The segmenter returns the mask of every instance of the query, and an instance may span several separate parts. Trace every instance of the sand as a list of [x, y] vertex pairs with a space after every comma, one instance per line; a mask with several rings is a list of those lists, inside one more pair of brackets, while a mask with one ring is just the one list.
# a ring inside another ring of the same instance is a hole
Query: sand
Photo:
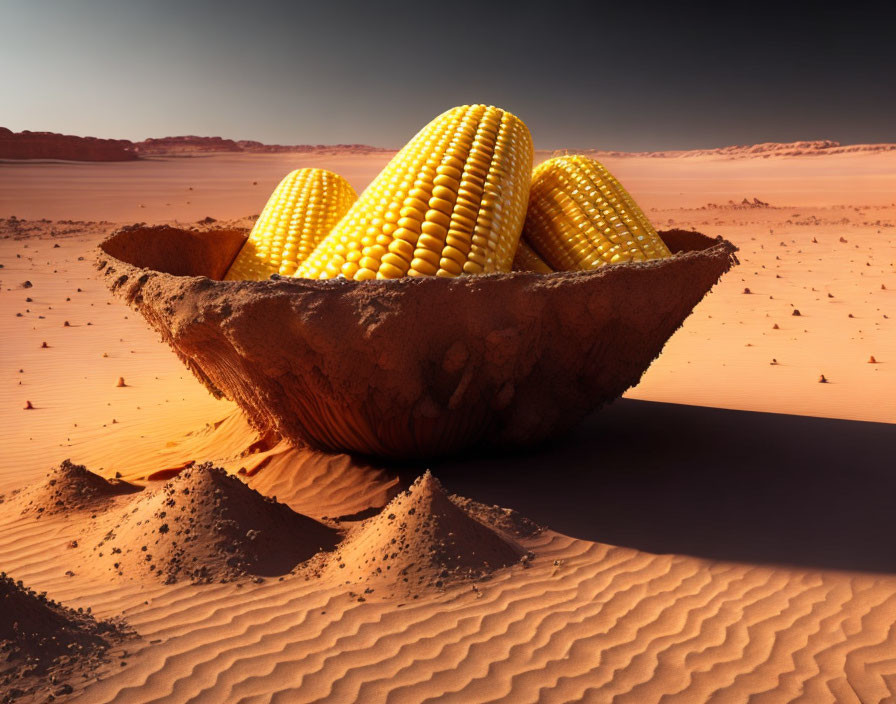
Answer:
[[[533, 451], [394, 466], [345, 455], [320, 455], [257, 437], [230, 402], [214, 400], [138, 316], [108, 295], [91, 262], [94, 245], [119, 223], [195, 222], [211, 215], [221, 225], [246, 226], [286, 170], [306, 165], [333, 167], [360, 190], [389, 156], [220, 155], [115, 164], [0, 164], [0, 216], [29, 219], [0, 222], [0, 406], [0, 569], [70, 608], [91, 608], [97, 619], [124, 617], [136, 634], [126, 656], [74, 677], [72, 700], [88, 702], [207, 701], [543, 701], [745, 701], [878, 702], [896, 693], [896, 573], [891, 536], [892, 450], [896, 440], [896, 158], [893, 152], [850, 152], [800, 157], [618, 157], [606, 161], [658, 224], [722, 235], [739, 246], [740, 263], [696, 309], [627, 398], [590, 417], [568, 435]], [[355, 587], [332, 575], [328, 559], [205, 584], [115, 572], [104, 558], [85, 558], [124, 514], [206, 459], [348, 542], [430, 466], [465, 514], [533, 558], [489, 571], [488, 579], [421, 583], [417, 591], [399, 594], [361, 579]], [[67, 458], [99, 475], [147, 487], [64, 512], [49, 510], [60, 498], [49, 490], [44, 511], [24, 511], [22, 499], [46, 488], [47, 473]], [[493, 505], [515, 509], [545, 529], [525, 523]]]

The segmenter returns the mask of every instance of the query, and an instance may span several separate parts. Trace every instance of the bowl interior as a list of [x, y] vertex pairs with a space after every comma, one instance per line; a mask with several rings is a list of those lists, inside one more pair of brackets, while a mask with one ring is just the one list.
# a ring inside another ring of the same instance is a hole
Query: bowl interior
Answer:
[[[221, 229], [205, 231], [183, 230], [170, 227], [150, 227], [135, 226], [118, 231], [99, 246], [104, 252], [121, 261], [139, 268], [144, 268], [176, 276], [201, 276], [221, 281], [248, 237], [248, 231], [241, 229]], [[706, 250], [717, 244], [717, 240], [697, 232], [677, 229], [658, 232], [672, 253]]]
[[105, 253], [127, 264], [177, 276], [203, 276], [218, 280], [223, 278], [247, 238], [247, 231], [239, 229], [222, 229], [206, 231], [185, 230], [169, 227], [148, 227], [135, 226], [118, 231], [99, 246]]

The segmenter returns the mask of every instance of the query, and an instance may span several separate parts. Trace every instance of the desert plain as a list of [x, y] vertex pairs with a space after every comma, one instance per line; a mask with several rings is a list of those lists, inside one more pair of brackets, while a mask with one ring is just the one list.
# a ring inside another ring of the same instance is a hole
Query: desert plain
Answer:
[[[212, 398], [137, 313], [112, 296], [95, 274], [95, 247], [114, 228], [138, 222], [189, 227], [250, 226], [277, 182], [291, 169], [317, 165], [341, 173], [360, 192], [393, 155], [379, 150], [324, 150], [307, 154], [180, 154], [120, 163], [0, 162], [0, 571], [69, 608], [120, 621], [107, 645], [91, 658], [70, 657], [46, 670], [0, 670], [0, 694], [20, 701], [143, 702], [896, 702], [896, 544], [892, 516], [896, 479], [896, 154], [893, 144], [841, 147], [805, 143], [737, 149], [641, 154], [597, 153], [659, 228], [693, 229], [734, 242], [740, 262], [695, 309], [636, 387], [565, 435], [534, 449], [399, 464], [345, 455], [326, 455], [259, 439], [231, 402]], [[447, 546], [452, 557], [442, 571], [417, 570], [434, 546]], [[476, 551], [488, 553], [488, 571], [456, 559]], [[260, 525], [272, 544], [259, 547], [251, 535]], [[373, 566], [391, 551], [396, 573]]]

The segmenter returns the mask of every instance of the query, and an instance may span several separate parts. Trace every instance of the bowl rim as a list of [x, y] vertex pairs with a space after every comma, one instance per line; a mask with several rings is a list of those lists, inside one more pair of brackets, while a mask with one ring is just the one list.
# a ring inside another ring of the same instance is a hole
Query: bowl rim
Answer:
[[[202, 274], [178, 274], [130, 262], [108, 252], [106, 246], [117, 239], [135, 231], [158, 230], [174, 231], [181, 235], [227, 233], [240, 233], [243, 237], [242, 243], [248, 240], [250, 228], [215, 227], [204, 229], [181, 227], [167, 224], [151, 225], [143, 222], [120, 227], [109, 233], [96, 247], [96, 264], [101, 271], [107, 269], [111, 260], [119, 265], [179, 280], [204, 279], [215, 284], [247, 286], [254, 288], [268, 287], [273, 282], [323, 289], [364, 287], [370, 289], [414, 285], [437, 286], [451, 286], [460, 281], [469, 282], [470, 280], [495, 282], [529, 277], [535, 280], [571, 280], [605, 276], [610, 272], [622, 269], [639, 270], [665, 266], [683, 257], [700, 256], [725, 256], [733, 266], [740, 263], [736, 255], [738, 247], [720, 235], [712, 237], [695, 230], [673, 228], [657, 231], [665, 242], [665, 235], [690, 238], [695, 246], [676, 248], [671, 257], [607, 264], [590, 270], [556, 270], [548, 273], [518, 270], [452, 277], [425, 276], [359, 281], [339, 276], [327, 279], [314, 279], [275, 274], [266, 279], [254, 280], [226, 280]], [[228, 265], [232, 264], [239, 252], [237, 247]]]

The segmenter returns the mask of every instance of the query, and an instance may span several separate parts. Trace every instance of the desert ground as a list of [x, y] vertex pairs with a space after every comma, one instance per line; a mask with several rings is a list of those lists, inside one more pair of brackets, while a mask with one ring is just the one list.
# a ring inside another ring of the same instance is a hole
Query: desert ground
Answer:
[[[113, 297], [96, 277], [95, 246], [116, 227], [137, 222], [250, 226], [279, 179], [295, 167], [322, 166], [344, 175], [360, 193], [392, 154], [204, 154], [115, 163], [0, 163], [0, 571], [65, 607], [120, 621], [107, 647], [82, 668], [74, 655], [45, 672], [0, 669], [0, 690], [18, 701], [143, 702], [744, 702], [896, 702], [896, 542], [892, 528], [896, 434], [896, 150], [870, 149], [819, 155], [810, 153], [619, 155], [602, 158], [659, 227], [692, 229], [736, 243], [740, 262], [697, 307], [634, 389], [563, 436], [531, 451], [397, 464], [260, 442], [233, 403], [212, 398], [138, 314]], [[443, 574], [414, 572], [433, 541], [450, 544], [456, 553], [491, 551], [488, 571], [450, 564]], [[260, 525], [281, 539], [279, 564], [259, 561], [250, 534]], [[409, 583], [372, 568], [371, 558], [392, 550]], [[213, 535], [222, 514], [234, 539], [224, 550]], [[91, 620], [81, 641], [89, 644], [98, 626]]]

